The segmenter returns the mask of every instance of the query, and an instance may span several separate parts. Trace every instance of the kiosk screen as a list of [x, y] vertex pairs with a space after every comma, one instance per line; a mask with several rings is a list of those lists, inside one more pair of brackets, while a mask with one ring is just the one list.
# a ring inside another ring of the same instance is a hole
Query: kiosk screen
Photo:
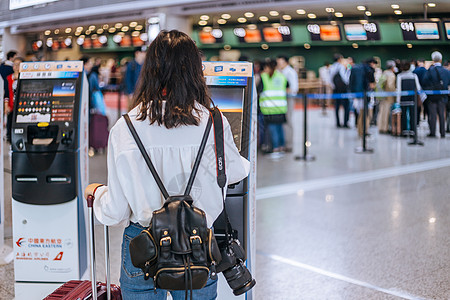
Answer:
[[73, 116], [76, 88], [76, 79], [44, 79], [42, 80], [23, 80], [21, 83], [18, 100], [16, 107], [16, 122], [19, 123], [58, 122], [72, 122]]
[[218, 87], [214, 86], [209, 88], [211, 92], [211, 96], [214, 103], [221, 111], [228, 120], [230, 124], [235, 143], [239, 151], [241, 151], [241, 144], [242, 126], [243, 114], [244, 92], [244, 87]]

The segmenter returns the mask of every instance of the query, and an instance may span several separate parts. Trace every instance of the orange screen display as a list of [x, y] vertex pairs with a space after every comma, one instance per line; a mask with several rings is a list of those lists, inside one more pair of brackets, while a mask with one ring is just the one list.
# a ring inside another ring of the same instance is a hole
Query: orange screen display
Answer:
[[212, 36], [211, 32], [200, 31], [199, 34], [199, 38], [201, 43], [204, 44], [212, 44], [216, 42], [216, 40], [214, 36]]
[[339, 28], [338, 26], [332, 25], [321, 25], [320, 28], [320, 37], [322, 41], [340, 41], [341, 39]]
[[282, 42], [283, 40], [281, 33], [279, 32], [277, 28], [270, 27], [266, 27], [263, 29], [263, 33], [265, 41], [270, 42]]
[[256, 29], [247, 29], [246, 32], [244, 39], [246, 43], [258, 43], [262, 41], [261, 37], [261, 33], [260, 30]]

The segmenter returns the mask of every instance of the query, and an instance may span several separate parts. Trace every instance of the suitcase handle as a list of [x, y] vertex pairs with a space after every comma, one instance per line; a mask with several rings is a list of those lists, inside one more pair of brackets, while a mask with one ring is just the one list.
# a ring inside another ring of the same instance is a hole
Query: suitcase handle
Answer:
[[[89, 220], [89, 240], [91, 272], [92, 295], [92, 299], [97, 299], [97, 287], [95, 257], [95, 230], [94, 223], [95, 217], [93, 209], [93, 205], [95, 198], [93, 195], [87, 195], [88, 216]], [[105, 264], [106, 282], [106, 286], [107, 300], [111, 300], [110, 266], [109, 249], [109, 226], [104, 225], [105, 254]]]

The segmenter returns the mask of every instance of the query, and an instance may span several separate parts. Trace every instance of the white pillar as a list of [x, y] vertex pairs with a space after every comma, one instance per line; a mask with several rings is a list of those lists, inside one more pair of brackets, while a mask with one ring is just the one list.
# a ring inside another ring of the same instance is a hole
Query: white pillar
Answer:
[[6, 57], [6, 53], [12, 50], [14, 50], [18, 52], [19, 56], [20, 56], [24, 57], [26, 53], [26, 39], [24, 35], [20, 34], [12, 34], [10, 28], [5, 28], [3, 31], [2, 48], [5, 55]]

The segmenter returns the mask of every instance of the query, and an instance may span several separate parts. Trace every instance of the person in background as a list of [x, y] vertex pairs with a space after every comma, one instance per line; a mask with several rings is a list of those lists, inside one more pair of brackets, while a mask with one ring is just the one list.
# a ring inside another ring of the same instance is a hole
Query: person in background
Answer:
[[293, 124], [292, 120], [295, 103], [296, 96], [298, 92], [299, 88], [299, 81], [297, 72], [289, 65], [289, 59], [285, 56], [278, 56], [276, 60], [278, 70], [287, 78], [289, 89], [288, 87], [287, 101], [288, 107], [286, 116], [287, 120], [285, 128], [285, 135], [286, 151], [292, 151], [293, 141]]
[[7, 76], [8, 90], [9, 94], [6, 102], [6, 99], [4, 109], [7, 116], [7, 127], [6, 138], [9, 143], [11, 143], [11, 130], [13, 118], [13, 112], [16, 93], [17, 85], [19, 77], [20, 64], [24, 61], [24, 59], [16, 56], [13, 61], [13, 73]]
[[[334, 93], [348, 93], [349, 76], [345, 64], [344, 66], [345, 60], [341, 54], [334, 54], [334, 62], [330, 68], [330, 82]], [[343, 127], [345, 128], [349, 128], [348, 124], [350, 107], [349, 106], [349, 99], [335, 99], [336, 126], [339, 128]], [[340, 122], [339, 112], [340, 106], [343, 106], [344, 110], [344, 118], [342, 126]]]
[[125, 91], [128, 98], [128, 109], [131, 110], [132, 108], [132, 102], [133, 96], [142, 66], [145, 60], [146, 47], [142, 46], [135, 49], [134, 54], [134, 59], [130, 61], [127, 65], [125, 76]]
[[14, 73], [13, 67], [13, 63], [14, 59], [18, 56], [16, 51], [9, 51], [6, 56], [6, 60], [0, 65], [0, 74], [3, 80], [4, 88], [4, 101], [7, 101], [10, 94], [8, 89], [7, 78], [10, 74]]
[[[415, 74], [418, 76], [419, 82], [422, 87], [424, 86], [424, 82], [423, 81], [427, 70], [425, 67], [425, 59], [423, 58], [419, 58], [416, 62], [416, 66], [413, 72]], [[417, 125], [418, 123], [419, 125], [421, 112], [423, 106], [423, 112], [424, 118], [427, 118], [428, 114], [428, 100], [425, 100], [425, 102], [417, 107]], [[419, 104], [421, 103], [419, 100]]]
[[[431, 56], [434, 65], [429, 68], [423, 79], [425, 88], [431, 90], [447, 90], [450, 83], [450, 72], [442, 66], [442, 54], [436, 50]], [[428, 117], [430, 132], [429, 137], [435, 137], [436, 129], [436, 117], [439, 116], [439, 129], [441, 138], [445, 138], [445, 117], [446, 105], [448, 101], [448, 95], [428, 95], [428, 103], [429, 119]]]
[[[349, 82], [350, 91], [353, 93], [364, 93], [371, 90], [375, 89], [375, 79], [374, 75], [375, 69], [377, 63], [375, 59], [371, 58], [360, 64], [355, 65], [351, 70]], [[361, 138], [363, 135], [363, 116], [362, 111], [364, 107], [364, 98], [357, 98], [353, 100], [353, 105], [355, 109], [358, 113], [358, 118], [357, 122], [358, 134]], [[366, 116], [366, 128], [368, 128], [370, 124], [371, 114], [371, 107], [369, 106], [369, 110]]]
[[[422, 89], [417, 75], [413, 73], [410, 69], [410, 62], [405, 60], [400, 62], [400, 67], [401, 73], [397, 75], [397, 80], [396, 84], [398, 93], [396, 98], [396, 102], [401, 104], [403, 102], [414, 102], [416, 98], [412, 95], [404, 96], [399, 95], [403, 91], [421, 91]], [[401, 124], [402, 136], [410, 135], [413, 129], [413, 118], [411, 118], [411, 114], [413, 110], [411, 105], [404, 105], [400, 107], [402, 112], [401, 119]], [[420, 101], [424, 99], [416, 99]]]
[[[379, 106], [378, 120], [377, 124], [378, 124], [379, 133], [386, 134], [389, 130], [389, 117], [391, 113], [391, 107], [395, 100], [395, 96], [388, 96], [381, 99]], [[388, 60], [386, 63], [386, 69], [383, 73], [379, 81], [379, 86], [381, 91], [388, 92], [395, 92], [396, 88], [396, 76], [394, 72], [396, 65], [393, 60]]]
[[272, 144], [273, 153], [271, 153], [271, 157], [275, 159], [280, 158], [284, 155], [285, 141], [283, 128], [282, 124], [286, 122], [287, 104], [287, 88], [289, 83], [284, 75], [280, 72], [276, 70], [277, 64], [276, 60], [270, 60], [265, 62], [261, 76], [261, 81], [257, 89], [259, 93], [259, 105], [262, 115], [263, 113], [265, 126], [269, 131]]
[[[325, 62], [323, 66], [319, 68], [319, 77], [321, 84], [321, 92], [324, 94], [331, 95], [332, 93], [331, 81], [330, 76], [330, 66], [329, 62]], [[329, 97], [328, 99], [323, 99], [322, 106], [322, 114], [325, 115], [327, 114], [326, 109], [327, 105], [328, 104], [326, 103], [331, 101]]]

